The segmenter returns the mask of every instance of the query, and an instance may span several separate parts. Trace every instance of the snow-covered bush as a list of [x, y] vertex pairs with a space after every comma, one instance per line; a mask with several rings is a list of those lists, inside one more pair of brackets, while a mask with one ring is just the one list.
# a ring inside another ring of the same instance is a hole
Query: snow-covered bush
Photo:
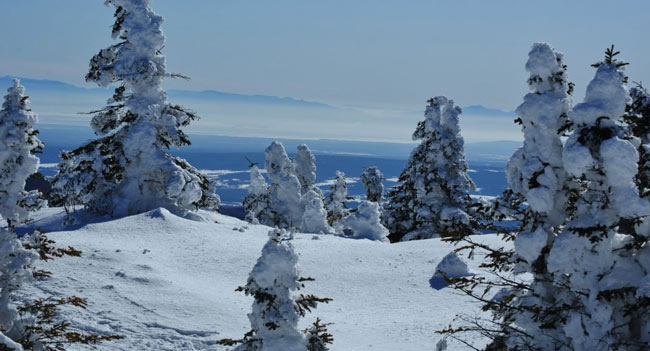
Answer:
[[267, 175], [271, 182], [269, 193], [270, 215], [267, 217], [271, 220], [261, 223], [271, 226], [276, 226], [282, 228], [290, 228], [299, 226], [302, 221], [303, 213], [303, 208], [301, 204], [301, 185], [299, 180], [294, 171], [294, 165], [292, 161], [288, 156], [282, 143], [275, 141], [265, 150], [265, 167]]
[[301, 200], [304, 208], [304, 212], [302, 222], [300, 228], [301, 232], [308, 233], [321, 233], [328, 234], [333, 233], [333, 228], [328, 224], [327, 217], [327, 211], [325, 210], [321, 195], [314, 190], [310, 190], [303, 195]]
[[344, 173], [340, 171], [336, 171], [336, 177], [325, 200], [325, 208], [327, 209], [328, 217], [328, 222], [333, 225], [342, 218], [348, 215], [349, 211], [346, 206], [346, 202], [348, 194], [346, 178]]
[[268, 217], [270, 209], [268, 195], [269, 191], [269, 187], [259, 169], [254, 163], [250, 168], [250, 182], [247, 195], [243, 201], [243, 205], [246, 212], [246, 220], [249, 222], [254, 224], [267, 223], [272, 219]]
[[38, 132], [33, 128], [38, 119], [36, 114], [31, 111], [28, 98], [25, 94], [25, 90], [18, 79], [14, 79], [13, 86], [9, 88], [0, 112], [0, 216], [6, 220], [10, 230], [17, 224], [25, 222], [28, 218], [29, 212], [39, 209], [43, 204], [37, 191], [28, 192], [24, 190], [27, 178], [38, 171], [39, 159], [34, 155], [42, 150], [43, 145], [37, 137]]
[[307, 351], [307, 338], [304, 332], [298, 329], [298, 320], [320, 302], [329, 303], [330, 299], [307, 295], [295, 296], [295, 292], [303, 287], [303, 282], [314, 279], [300, 277], [297, 268], [298, 256], [295, 252], [292, 244], [288, 241], [285, 230], [275, 229], [269, 232], [269, 239], [263, 248], [262, 253], [250, 274], [246, 286], [237, 289], [254, 298], [252, 311], [248, 316], [251, 326], [251, 331], [240, 340], [226, 339], [221, 340], [219, 344], [232, 346], [239, 344], [234, 351], [275, 351], [279, 350], [288, 351]]
[[378, 167], [369, 167], [365, 169], [360, 178], [366, 190], [366, 197], [368, 201], [382, 203], [384, 198], [384, 187], [383, 183], [384, 177], [382, 173]]
[[[474, 185], [467, 172], [468, 168], [464, 153], [464, 143], [458, 123], [461, 110], [453, 101], [441, 96], [429, 99], [425, 114], [425, 120], [419, 123], [413, 135], [413, 140], [422, 140], [419, 146], [414, 149], [405, 168], [398, 179], [400, 183], [388, 191], [388, 200], [384, 220], [386, 227], [390, 230], [393, 241], [429, 238], [439, 234], [450, 236], [466, 235], [473, 232], [472, 221], [460, 213], [466, 211], [471, 202], [469, 191], [474, 189]], [[447, 208], [446, 213], [454, 215], [441, 220], [442, 208]]]
[[343, 229], [343, 232], [357, 239], [367, 239], [381, 241], [388, 241], [387, 237], [389, 233], [387, 229], [381, 224], [381, 214], [379, 205], [375, 202], [366, 201], [362, 201], [359, 205], [356, 211], [345, 217], [338, 222]]
[[82, 204], [91, 212], [119, 216], [143, 212], [159, 207], [163, 207], [180, 212], [201, 208], [216, 209], [220, 198], [214, 193], [215, 185], [184, 160], [170, 155], [167, 151], [170, 146], [179, 147], [190, 143], [188, 136], [180, 129], [199, 117], [182, 107], [168, 102], [166, 92], [162, 87], [163, 79], [174, 75], [167, 72], [165, 56], [161, 53], [166, 40], [161, 27], [164, 19], [149, 8], [149, 0], [107, 0], [106, 4], [116, 7], [112, 36], [120, 42], [102, 50], [92, 58], [86, 80], [106, 88], [114, 83], [119, 83], [107, 106], [95, 112], [91, 125], [94, 132], [102, 137], [86, 144], [75, 150], [62, 153], [57, 175], [53, 178], [53, 192], [55, 203], [67, 206]]

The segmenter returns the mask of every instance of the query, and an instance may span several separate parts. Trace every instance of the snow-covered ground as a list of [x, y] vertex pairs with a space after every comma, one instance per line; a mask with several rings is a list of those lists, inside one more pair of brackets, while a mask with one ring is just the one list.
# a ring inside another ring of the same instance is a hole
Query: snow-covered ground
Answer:
[[[50, 279], [38, 282], [26, 292], [31, 296], [74, 295], [88, 298], [88, 310], [65, 309], [65, 318], [72, 321], [72, 328], [94, 332], [124, 335], [125, 339], [104, 344], [101, 349], [124, 350], [226, 350], [215, 341], [227, 337], [240, 338], [249, 328], [247, 317], [253, 299], [234, 290], [244, 284], [267, 238], [268, 227], [248, 224], [234, 218], [202, 211], [192, 219], [180, 218], [163, 209], [121, 219], [98, 221], [62, 229], [63, 212], [59, 209], [42, 209], [26, 229], [41, 227], [60, 247], [71, 245], [84, 252], [82, 258], [68, 257], [41, 264], [55, 275]], [[477, 303], [449, 289], [434, 290], [429, 282], [439, 261], [450, 252], [452, 246], [437, 239], [391, 244], [365, 240], [355, 240], [326, 235], [296, 234], [293, 242], [300, 257], [299, 264], [302, 275], [317, 278], [304, 291], [334, 300], [329, 304], [322, 304], [300, 324], [304, 328], [318, 317], [329, 324], [335, 340], [331, 350], [402, 350], [434, 350], [439, 336], [433, 332], [447, 326], [457, 313], [479, 314]], [[479, 238], [495, 245], [503, 245], [495, 236], [487, 235]], [[449, 350], [465, 350], [469, 348], [450, 340]], [[478, 261], [469, 261], [470, 270], [478, 271]], [[84, 349], [77, 345], [70, 350]]]

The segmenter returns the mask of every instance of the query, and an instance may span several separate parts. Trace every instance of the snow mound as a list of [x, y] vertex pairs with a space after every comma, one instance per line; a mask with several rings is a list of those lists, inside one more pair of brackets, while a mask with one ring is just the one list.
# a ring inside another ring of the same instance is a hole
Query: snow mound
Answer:
[[449, 285], [445, 277], [452, 278], [459, 278], [472, 275], [474, 274], [470, 271], [467, 264], [453, 251], [443, 257], [436, 267], [435, 274], [430, 280], [430, 284], [432, 288], [439, 290]]

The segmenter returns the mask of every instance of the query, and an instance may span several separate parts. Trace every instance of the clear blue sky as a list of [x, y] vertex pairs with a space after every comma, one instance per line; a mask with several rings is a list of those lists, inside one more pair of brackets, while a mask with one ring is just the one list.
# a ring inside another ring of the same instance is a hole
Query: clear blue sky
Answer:
[[[631, 62], [628, 72], [632, 80], [650, 80], [650, 46], [648, 20], [650, 0], [598, 1], [529, 1], [333, 0], [320, 1], [300, 0], [249, 1], [241, 0], [152, 0], [152, 8], [167, 18], [164, 27], [167, 37], [166, 53], [170, 70], [193, 77], [191, 82], [174, 81], [168, 87], [196, 90], [210, 89], [230, 92], [287, 96], [335, 104], [420, 108], [428, 96], [445, 95], [454, 98], [459, 105], [479, 104], [509, 110], [517, 106], [526, 90], [524, 65], [529, 45], [536, 41], [548, 41], [565, 54], [570, 78], [577, 84], [576, 101], [582, 100], [584, 88], [593, 75], [590, 64], [601, 58], [604, 48], [613, 43], [622, 51], [622, 58]], [[112, 43], [110, 36], [113, 10], [103, 6], [103, 0], [1, 0], [0, 5], [0, 74], [53, 79], [82, 86], [89, 59], [100, 49]]]

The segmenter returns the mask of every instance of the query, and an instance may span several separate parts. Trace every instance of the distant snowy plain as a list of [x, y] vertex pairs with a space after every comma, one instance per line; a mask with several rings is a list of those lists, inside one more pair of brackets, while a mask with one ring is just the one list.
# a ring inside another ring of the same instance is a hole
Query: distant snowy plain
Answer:
[[[36, 213], [34, 221], [20, 231], [42, 228], [60, 246], [72, 246], [84, 252], [82, 258], [66, 257], [39, 265], [55, 273], [51, 279], [40, 281], [25, 292], [29, 296], [80, 296], [88, 299], [88, 310], [64, 309], [65, 319], [71, 321], [73, 330], [124, 335], [125, 339], [100, 345], [100, 349], [123, 350], [227, 350], [215, 342], [222, 338], [239, 338], [250, 329], [246, 314], [250, 312], [252, 299], [234, 290], [244, 284], [267, 238], [268, 227], [248, 224], [232, 217], [201, 211], [189, 218], [180, 218], [163, 209], [120, 219], [87, 219], [81, 211], [77, 213], [79, 224], [69, 227], [63, 226], [64, 213], [59, 208], [47, 208]], [[296, 233], [293, 243], [300, 256], [299, 262], [301, 275], [316, 278], [302, 292], [333, 298], [331, 303], [322, 305], [300, 322], [303, 329], [318, 317], [329, 324], [335, 339], [332, 350], [350, 350], [407, 351], [433, 350], [440, 337], [434, 331], [447, 327], [458, 313], [469, 315], [480, 314], [479, 306], [469, 298], [447, 288], [436, 290], [429, 285], [437, 263], [455, 247], [436, 239], [392, 244], [322, 235]], [[506, 245], [495, 235], [481, 235], [476, 239], [496, 246]], [[479, 273], [480, 254], [468, 261], [469, 269]], [[468, 346], [449, 340], [449, 350], [468, 350]], [[485, 342], [476, 334], [469, 341], [481, 345]], [[74, 345], [70, 350], [86, 350], [92, 348]]]

